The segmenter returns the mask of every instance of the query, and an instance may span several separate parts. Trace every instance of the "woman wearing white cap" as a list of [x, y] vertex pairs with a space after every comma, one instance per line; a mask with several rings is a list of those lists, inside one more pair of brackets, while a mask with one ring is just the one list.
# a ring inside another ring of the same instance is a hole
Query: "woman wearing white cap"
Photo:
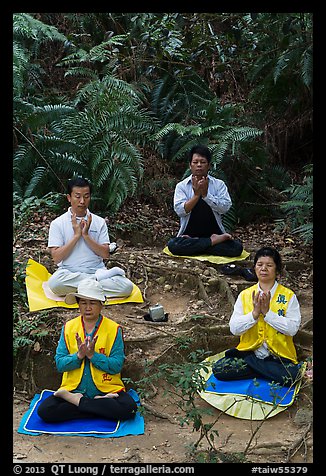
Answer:
[[64, 372], [60, 388], [44, 401], [38, 408], [38, 415], [47, 422], [57, 422], [79, 418], [101, 417], [113, 420], [125, 420], [133, 418], [137, 409], [137, 405], [133, 398], [127, 393], [120, 374], [125, 357], [122, 330], [120, 326], [112, 320], [102, 315], [101, 310], [106, 298], [101, 283], [92, 279], [87, 279], [80, 282], [76, 293], [68, 293], [64, 302], [71, 304], [78, 302], [80, 315], [66, 322], [62, 330], [55, 356], [56, 365], [59, 372]]

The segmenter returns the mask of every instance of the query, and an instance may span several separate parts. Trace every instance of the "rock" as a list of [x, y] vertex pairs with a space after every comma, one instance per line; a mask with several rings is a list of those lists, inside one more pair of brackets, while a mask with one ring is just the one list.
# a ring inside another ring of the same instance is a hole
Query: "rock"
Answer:
[[294, 418], [294, 423], [298, 425], [298, 426], [302, 426], [307, 425], [313, 421], [313, 413], [312, 409], [306, 408], [300, 408], [296, 413], [295, 417]]
[[216, 269], [212, 267], [208, 267], [207, 269], [210, 273], [211, 276], [214, 277], [218, 276], [218, 273]]
[[218, 288], [220, 284], [220, 282], [219, 278], [213, 277], [212, 277], [208, 279], [207, 283], [210, 287], [214, 288]]

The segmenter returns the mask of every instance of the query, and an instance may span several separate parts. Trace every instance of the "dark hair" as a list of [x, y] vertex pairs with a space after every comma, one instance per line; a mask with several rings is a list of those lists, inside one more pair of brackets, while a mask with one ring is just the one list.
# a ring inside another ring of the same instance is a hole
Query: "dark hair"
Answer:
[[74, 187], [89, 187], [90, 193], [92, 192], [92, 186], [88, 179], [81, 177], [73, 177], [73, 178], [68, 180], [67, 191], [68, 194], [71, 195], [73, 188]]
[[212, 157], [211, 152], [208, 147], [204, 145], [199, 144], [192, 147], [189, 153], [189, 163], [191, 163], [193, 155], [196, 154], [198, 154], [206, 158], [209, 164], [211, 161]]
[[279, 273], [283, 272], [282, 271], [282, 260], [280, 255], [278, 251], [271, 247], [266, 247], [263, 247], [257, 251], [255, 256], [254, 259], [254, 266], [255, 266], [259, 258], [264, 256], [271, 257], [273, 260], [276, 266], [276, 271]]

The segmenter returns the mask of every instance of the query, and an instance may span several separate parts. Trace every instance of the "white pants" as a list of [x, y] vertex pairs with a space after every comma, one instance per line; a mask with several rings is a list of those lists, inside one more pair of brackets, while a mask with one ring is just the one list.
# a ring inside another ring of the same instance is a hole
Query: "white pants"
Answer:
[[[59, 268], [48, 280], [48, 286], [53, 293], [60, 296], [64, 296], [69, 293], [77, 291], [78, 284], [84, 279], [91, 278], [97, 279], [95, 274], [92, 274], [80, 272], [72, 272], [66, 269]], [[132, 293], [133, 287], [133, 283], [126, 277], [124, 271], [120, 268], [116, 267], [109, 270], [105, 270], [110, 277], [98, 278], [103, 288], [107, 298], [112, 298], [127, 297]]]

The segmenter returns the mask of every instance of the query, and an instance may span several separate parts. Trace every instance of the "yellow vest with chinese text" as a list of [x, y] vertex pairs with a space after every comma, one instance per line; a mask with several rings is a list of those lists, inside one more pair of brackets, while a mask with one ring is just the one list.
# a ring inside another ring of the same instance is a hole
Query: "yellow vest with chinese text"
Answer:
[[[118, 330], [120, 326], [112, 320], [102, 316], [100, 323], [93, 337], [98, 336], [95, 346], [95, 352], [101, 353], [107, 356], [109, 356], [117, 334]], [[90, 367], [91, 373], [94, 383], [99, 390], [105, 393], [115, 393], [125, 389], [124, 385], [121, 379], [120, 373], [113, 375], [107, 373], [95, 367], [90, 360]], [[70, 354], [78, 352], [78, 348], [76, 340], [76, 334], [77, 332], [84, 342], [86, 334], [81, 315], [65, 323], [64, 332], [65, 343]], [[64, 371], [60, 388], [70, 391], [77, 388], [81, 380], [83, 374], [85, 363], [83, 358], [80, 368], [65, 372]]]
[[[256, 324], [240, 336], [240, 342], [236, 349], [244, 351], [254, 350], [260, 347], [264, 341], [267, 343], [268, 349], [274, 356], [290, 359], [292, 362], [297, 363], [297, 357], [292, 336], [282, 334], [264, 321], [264, 315], [260, 314]], [[289, 302], [294, 293], [289, 289], [279, 284], [278, 285], [270, 302], [270, 310], [279, 315], [285, 316]], [[243, 313], [246, 314], [253, 311], [252, 292], [258, 293], [258, 284], [256, 284], [241, 292], [241, 297], [243, 308]]]

